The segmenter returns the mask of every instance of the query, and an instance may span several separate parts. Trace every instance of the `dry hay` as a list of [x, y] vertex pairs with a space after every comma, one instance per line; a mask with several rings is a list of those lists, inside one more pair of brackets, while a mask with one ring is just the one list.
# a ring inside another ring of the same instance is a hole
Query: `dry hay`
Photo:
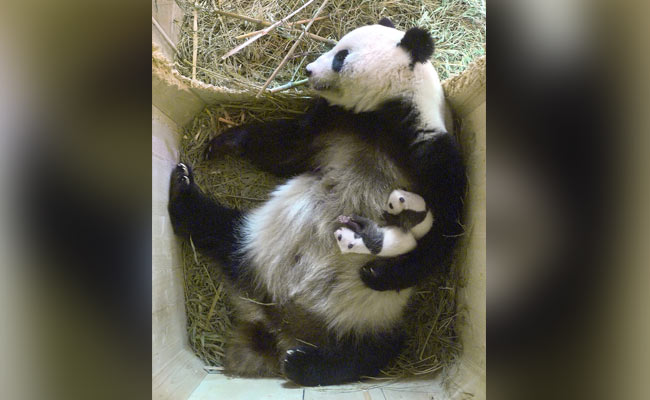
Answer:
[[[216, 10], [239, 15], [244, 17], [271, 22], [279, 21], [304, 4], [306, 0], [258, 0], [236, 1], [202, 0], [197, 2], [197, 49], [196, 78], [204, 82], [223, 87], [257, 92], [279, 64], [307, 24], [288, 27], [282, 26], [248, 46], [238, 53], [224, 60], [220, 57], [246, 40], [237, 37], [265, 28], [262, 25], [216, 12]], [[389, 17], [399, 29], [405, 30], [417, 26], [430, 31], [436, 44], [433, 61], [442, 79], [460, 72], [474, 59], [485, 54], [485, 5], [483, 0], [330, 0], [319, 16], [324, 17], [314, 22], [309, 32], [334, 42], [353, 29], [364, 25], [376, 23], [382, 17]], [[305, 79], [304, 67], [333, 45], [305, 36], [293, 55], [271, 83], [270, 88]], [[192, 77], [193, 43], [193, 15], [195, 1], [177, 0], [178, 5], [185, 11], [185, 17], [178, 23], [181, 31], [176, 58], [176, 68], [187, 77]], [[316, 0], [288, 22], [311, 19], [322, 1]]]
[[[205, 161], [204, 156], [205, 148], [210, 139], [231, 125], [227, 121], [234, 123], [261, 121], [285, 117], [304, 112], [308, 99], [297, 95], [282, 94], [249, 102], [211, 106], [202, 111], [185, 130], [181, 146], [181, 159], [194, 167], [196, 182], [209, 194], [228, 206], [249, 210], [268, 198], [269, 193], [279, 181], [276, 177], [258, 170], [249, 163], [239, 158], [229, 157], [214, 161]], [[451, 364], [460, 352], [460, 345], [456, 337], [455, 325], [458, 313], [456, 305], [456, 293], [462, 282], [456, 267], [447, 272], [432, 277], [417, 288], [406, 314], [408, 342], [406, 350], [387, 368], [385, 378], [396, 378], [434, 373]], [[188, 332], [191, 345], [198, 356], [208, 364], [214, 366], [221, 365], [225, 339], [231, 326], [232, 311], [225, 296], [220, 273], [209, 260], [193, 250], [191, 243], [184, 243], [183, 248], [186, 308], [188, 317]]]

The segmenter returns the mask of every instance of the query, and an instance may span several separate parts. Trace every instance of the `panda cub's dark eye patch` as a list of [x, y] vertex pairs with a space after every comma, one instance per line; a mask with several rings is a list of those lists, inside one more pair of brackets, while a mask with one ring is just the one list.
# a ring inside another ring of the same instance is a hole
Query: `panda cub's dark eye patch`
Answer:
[[349, 52], [348, 50], [342, 50], [338, 52], [337, 52], [332, 62], [332, 68], [335, 72], [339, 72], [342, 68], [344, 63], [344, 61], [347, 56]]

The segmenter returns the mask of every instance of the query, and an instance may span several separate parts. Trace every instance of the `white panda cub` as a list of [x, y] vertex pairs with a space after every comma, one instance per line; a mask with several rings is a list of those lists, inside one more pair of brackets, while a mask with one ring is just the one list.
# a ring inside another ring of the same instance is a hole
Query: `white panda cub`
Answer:
[[416, 241], [422, 237], [431, 229], [433, 222], [433, 216], [422, 197], [417, 194], [402, 190], [393, 190], [384, 208], [388, 222], [394, 219], [389, 217], [401, 215], [407, 219], [406, 223], [400, 225], [396, 223], [385, 226], [379, 226], [376, 222], [360, 216], [346, 216], [342, 215], [338, 217], [338, 222], [344, 225], [334, 232], [341, 253], [371, 254], [383, 257], [392, 257], [406, 253], [414, 249], [417, 245]]

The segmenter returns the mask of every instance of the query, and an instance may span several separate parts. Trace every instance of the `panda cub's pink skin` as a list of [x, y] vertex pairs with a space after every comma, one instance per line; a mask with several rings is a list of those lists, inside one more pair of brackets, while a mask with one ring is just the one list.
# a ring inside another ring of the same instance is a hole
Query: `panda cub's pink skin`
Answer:
[[374, 222], [366, 219], [360, 221], [360, 217], [339, 216], [338, 222], [344, 224], [334, 232], [341, 253], [371, 254], [383, 257], [393, 257], [409, 252], [417, 246], [416, 240], [422, 237], [430, 230], [433, 223], [433, 215], [427, 208], [424, 199], [417, 194], [402, 190], [394, 190], [386, 203], [385, 212], [392, 215], [398, 215], [403, 212], [413, 212], [418, 219], [415, 226], [407, 227], [393, 225], [381, 226]]

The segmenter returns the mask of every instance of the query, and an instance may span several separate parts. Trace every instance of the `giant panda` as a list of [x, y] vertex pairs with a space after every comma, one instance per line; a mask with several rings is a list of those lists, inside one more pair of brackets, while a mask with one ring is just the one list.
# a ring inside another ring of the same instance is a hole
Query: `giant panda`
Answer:
[[[450, 115], [438, 75], [429, 60], [435, 48], [430, 34], [419, 27], [400, 32], [385, 17], [378, 24], [360, 27], [346, 34], [334, 47], [306, 67], [310, 85], [320, 96], [303, 117], [233, 127], [212, 139], [206, 151], [210, 157], [236, 153], [261, 169], [286, 178], [260, 207], [245, 212], [228, 208], [207, 197], [195, 184], [191, 166], [181, 163], [171, 173], [169, 213], [175, 233], [191, 240], [197, 250], [215, 259], [223, 270], [236, 312], [236, 323], [225, 350], [224, 372], [240, 376], [280, 376], [305, 386], [337, 384], [374, 376], [400, 353], [404, 340], [402, 316], [415, 284], [448, 266], [452, 250], [463, 230], [460, 220], [467, 179], [459, 146], [450, 129]], [[393, 225], [408, 230], [415, 225], [409, 212], [386, 213], [386, 203], [396, 189], [420, 195], [432, 215], [432, 222], [412, 250], [394, 257], [340, 252], [334, 232], [342, 226], [341, 216], [359, 216], [383, 226]]]

